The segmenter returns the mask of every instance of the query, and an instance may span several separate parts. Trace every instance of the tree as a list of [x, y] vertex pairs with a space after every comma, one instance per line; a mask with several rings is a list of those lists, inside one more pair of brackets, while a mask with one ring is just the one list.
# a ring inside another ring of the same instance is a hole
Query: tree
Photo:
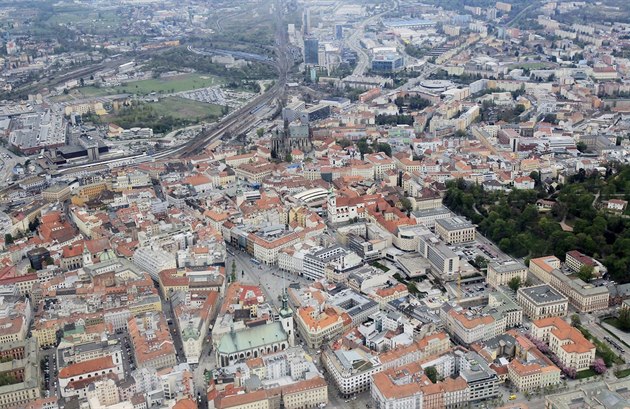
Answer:
[[521, 280], [520, 276], [515, 276], [517, 277], [513, 277], [508, 283], [508, 286], [515, 292], [519, 289], [522, 284], [522, 280]]
[[607, 368], [605, 363], [603, 359], [601, 358], [596, 358], [592, 365], [592, 368], [596, 373], [601, 374], [605, 373]]
[[14, 243], [14, 239], [12, 235], [10, 233], [6, 233], [4, 237], [6, 246], [7, 245], [10, 245]]
[[361, 159], [363, 159], [364, 155], [367, 153], [371, 153], [372, 151], [368, 144], [366, 139], [364, 138], [363, 138], [356, 143], [357, 147], [361, 155]]
[[378, 143], [376, 147], [376, 149], [378, 152], [382, 152], [386, 154], [389, 157], [393, 156], [392, 155], [392, 150], [391, 146], [387, 143]]
[[259, 138], [263, 136], [265, 131], [264, 128], [258, 128], [256, 132], [258, 137], [259, 137]]
[[581, 141], [576, 143], [576, 148], [577, 148], [579, 152], [583, 153], [587, 151], [588, 147], [587, 148], [587, 144]]
[[591, 281], [593, 279], [594, 267], [589, 265], [583, 265], [577, 274], [578, 278], [582, 280], [587, 283]]
[[342, 148], [346, 148], [353, 145], [353, 142], [347, 139], [341, 139], [336, 141], [336, 143], [342, 147]]
[[484, 257], [480, 255], [477, 255], [474, 260], [474, 262], [480, 270], [481, 269], [486, 269], [488, 264], [488, 260]]
[[413, 208], [413, 206], [410, 200], [406, 197], [402, 197], [400, 200], [402, 206], [405, 211], [410, 212]]
[[232, 282], [236, 281], [236, 265], [235, 260], [232, 261], [231, 270], [230, 281]]
[[290, 163], [294, 162], [293, 161], [292, 155], [289, 153], [288, 152], [285, 156], [285, 162]]
[[630, 308], [626, 307], [623, 307], [619, 312], [618, 321], [620, 329], [624, 331], [630, 331]]
[[571, 317], [571, 324], [573, 327], [577, 327], [581, 325], [581, 320], [579, 316], [580, 315], [574, 314]]
[[438, 374], [436, 369], [434, 366], [430, 366], [426, 368], [425, 369], [425, 375], [430, 379], [432, 383], [436, 383], [437, 381], [437, 376]]

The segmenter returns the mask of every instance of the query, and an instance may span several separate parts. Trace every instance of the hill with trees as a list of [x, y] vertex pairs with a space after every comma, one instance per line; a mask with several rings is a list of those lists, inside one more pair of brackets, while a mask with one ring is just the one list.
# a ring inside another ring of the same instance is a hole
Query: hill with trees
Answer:
[[[613, 198], [630, 200], [630, 166], [611, 165], [603, 176], [595, 172], [588, 174], [582, 171], [571, 177], [566, 185], [559, 185], [555, 188], [544, 189], [534, 171], [531, 176], [538, 182], [536, 190], [487, 191], [480, 185], [467, 183], [461, 179], [448, 182], [444, 203], [453, 211], [467, 217], [477, 225], [480, 232], [498, 245], [501, 250], [517, 258], [531, 258], [552, 254], [564, 260], [565, 252], [576, 249], [600, 261], [607, 267], [611, 279], [621, 283], [630, 282], [630, 216], [627, 211], [624, 215], [609, 213], [599, 208], [600, 202]], [[550, 212], [543, 213], [538, 211], [536, 201], [542, 198], [556, 201]], [[564, 231], [560, 223], [572, 227], [573, 231]]]

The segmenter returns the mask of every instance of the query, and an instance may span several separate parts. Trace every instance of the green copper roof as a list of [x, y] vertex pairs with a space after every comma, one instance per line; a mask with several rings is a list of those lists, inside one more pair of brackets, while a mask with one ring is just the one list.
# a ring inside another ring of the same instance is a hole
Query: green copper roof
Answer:
[[287, 336], [280, 322], [274, 322], [266, 325], [262, 325], [238, 331], [225, 334], [221, 339], [218, 349], [219, 354], [229, 354], [260, 347], [287, 340]]

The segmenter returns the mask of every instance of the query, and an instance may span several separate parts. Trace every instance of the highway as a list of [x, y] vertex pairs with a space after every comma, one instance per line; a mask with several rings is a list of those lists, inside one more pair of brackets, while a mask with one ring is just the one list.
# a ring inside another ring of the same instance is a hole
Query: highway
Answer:
[[348, 39], [347, 44], [349, 47], [357, 53], [358, 59], [357, 64], [353, 71], [353, 75], [362, 76], [365, 72], [369, 64], [369, 56], [359, 42], [361, 37], [363, 36], [364, 30], [367, 25], [371, 24], [383, 15], [389, 12], [390, 8], [388, 10], [373, 16], [361, 22], [355, 29]]

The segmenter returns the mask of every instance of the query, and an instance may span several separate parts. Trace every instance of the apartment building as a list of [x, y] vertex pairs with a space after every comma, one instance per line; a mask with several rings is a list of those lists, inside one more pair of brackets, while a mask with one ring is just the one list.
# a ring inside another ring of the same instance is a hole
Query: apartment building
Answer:
[[230, 393], [227, 389], [218, 394], [214, 400], [209, 402], [209, 407], [213, 407], [217, 409], [271, 409], [279, 407], [283, 407], [287, 409], [295, 409], [324, 407], [328, 402], [328, 384], [323, 378], [317, 377], [312, 379], [301, 380], [297, 382], [268, 389], [260, 389], [246, 393], [239, 392], [240, 387]]
[[487, 283], [496, 288], [507, 285], [511, 280], [517, 277], [521, 279], [521, 283], [525, 283], [527, 279], [527, 267], [523, 264], [515, 260], [511, 260], [503, 263], [494, 262], [488, 263], [487, 274]]
[[173, 366], [177, 363], [175, 349], [166, 320], [162, 313], [150, 312], [129, 319], [127, 324], [133, 351], [138, 368], [145, 368], [145, 367], [157, 369]]
[[557, 355], [563, 365], [579, 371], [589, 368], [595, 358], [595, 346], [583, 336], [581, 332], [575, 328], [571, 326], [560, 317], [552, 317], [533, 321], [531, 331], [532, 336], [546, 343], [552, 352]]
[[527, 361], [523, 361], [518, 358], [514, 358], [508, 365], [508, 377], [514, 386], [521, 392], [528, 391], [539, 388], [543, 388], [560, 383], [561, 379], [561, 370], [554, 365], [550, 363], [541, 362], [541, 360]]
[[568, 311], [568, 298], [563, 295], [548, 284], [543, 284], [536, 286], [519, 288], [517, 292], [517, 301], [522, 308], [525, 315], [532, 320], [536, 320], [551, 317], [565, 317]]
[[17, 382], [0, 386], [0, 409], [19, 407], [24, 407], [40, 397], [40, 388], [41, 382], [38, 352], [38, 345], [35, 338], [31, 338], [26, 340], [13, 343], [4, 344], [0, 345], [0, 355], [4, 356], [6, 352], [11, 349], [18, 349], [22, 350], [18, 358], [14, 357], [11, 361], [0, 363], [0, 372], [4, 374], [15, 376]]
[[342, 333], [345, 327], [351, 324], [352, 320], [348, 314], [338, 312], [335, 308], [329, 307], [322, 310], [311, 306], [298, 308], [295, 318], [297, 326], [297, 330], [307, 346], [310, 348], [320, 348], [323, 343], [334, 339]]
[[124, 379], [124, 374], [122, 361], [116, 362], [113, 356], [102, 357], [75, 363], [60, 369], [59, 374], [59, 385], [62, 397], [77, 396], [85, 395], [86, 384], [85, 386], [82, 381], [92, 378], [103, 378], [112, 374]]
[[393, 369], [425, 359], [430, 356], [445, 353], [450, 346], [450, 341], [446, 333], [439, 333], [424, 338], [408, 346], [394, 349], [379, 355], [362, 347], [352, 349], [328, 348], [322, 353], [322, 361], [324, 366], [341, 394], [346, 397], [368, 390], [372, 382], [372, 376], [384, 370]]
[[497, 374], [493, 369], [489, 367], [485, 360], [480, 355], [475, 352], [467, 352], [460, 350], [456, 350], [455, 353], [458, 358], [459, 375], [468, 384], [468, 401], [471, 402], [493, 398], [499, 394], [499, 386], [500, 380]]
[[444, 323], [445, 327], [449, 334], [463, 344], [468, 345], [478, 341], [489, 339], [502, 333], [508, 328], [518, 325], [522, 322], [522, 309], [507, 296], [500, 292], [492, 292], [488, 298], [488, 304], [484, 307], [480, 307], [465, 309], [460, 306], [456, 306], [446, 303], [440, 308], [440, 317]]
[[448, 244], [456, 244], [475, 241], [476, 235], [476, 228], [471, 222], [461, 217], [454, 217], [435, 220], [435, 230], [442, 240]]

